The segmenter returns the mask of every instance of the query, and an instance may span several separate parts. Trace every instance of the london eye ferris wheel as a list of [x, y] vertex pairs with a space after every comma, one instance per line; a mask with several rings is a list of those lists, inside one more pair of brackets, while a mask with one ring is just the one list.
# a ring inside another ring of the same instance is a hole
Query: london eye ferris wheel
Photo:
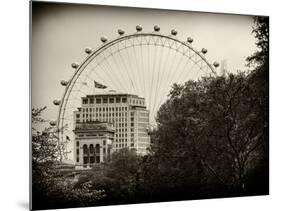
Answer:
[[74, 124], [73, 113], [77, 108], [81, 106], [81, 97], [94, 94], [99, 91], [94, 88], [97, 82], [107, 89], [102, 91], [114, 91], [119, 93], [134, 94], [145, 98], [146, 106], [150, 113], [149, 119], [151, 125], [155, 125], [155, 117], [159, 108], [166, 99], [173, 83], [183, 83], [189, 80], [197, 80], [204, 76], [216, 75], [215, 69], [219, 66], [218, 62], [209, 63], [205, 57], [208, 51], [204, 48], [197, 50], [192, 47], [193, 38], [187, 37], [185, 41], [182, 41], [177, 38], [177, 31], [174, 29], [168, 34], [161, 33], [159, 25], [155, 25], [151, 32], [144, 32], [142, 26], [136, 25], [136, 32], [127, 34], [123, 29], [117, 30], [119, 36], [112, 40], [108, 40], [105, 36], [101, 37], [101, 45], [94, 49], [90, 48], [85, 48], [86, 58], [81, 63], [72, 63], [71, 67], [75, 69], [70, 79], [60, 81], [61, 85], [65, 87], [62, 98], [53, 101], [54, 105], [59, 106], [57, 120], [51, 121], [50, 125], [57, 128], [59, 142], [64, 143], [67, 139], [72, 140], [74, 136], [73, 131]]

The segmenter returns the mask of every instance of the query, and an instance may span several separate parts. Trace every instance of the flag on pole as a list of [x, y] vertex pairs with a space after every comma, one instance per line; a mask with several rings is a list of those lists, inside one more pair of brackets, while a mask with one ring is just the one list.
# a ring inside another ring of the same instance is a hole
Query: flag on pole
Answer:
[[106, 89], [108, 87], [106, 86], [95, 81], [94, 80], [94, 84], [95, 88], [104, 89]]

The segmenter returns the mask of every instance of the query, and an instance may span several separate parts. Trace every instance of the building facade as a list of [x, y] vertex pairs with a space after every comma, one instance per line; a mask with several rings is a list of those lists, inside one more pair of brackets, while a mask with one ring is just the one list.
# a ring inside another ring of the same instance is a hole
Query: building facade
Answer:
[[91, 168], [95, 163], [99, 163], [104, 162], [111, 159], [110, 158], [112, 148], [112, 144], [114, 137], [114, 132], [115, 132], [113, 124], [105, 122], [95, 121], [88, 122], [76, 123], [74, 131], [75, 137], [75, 145], [74, 149], [75, 154], [74, 154], [76, 165], [77, 167], [86, 168]]
[[[150, 145], [150, 137], [148, 133], [149, 127], [149, 112], [146, 108], [145, 103], [145, 99], [137, 96], [137, 95], [109, 92], [104, 94], [88, 95], [82, 98], [81, 107], [74, 111], [74, 116], [75, 126], [81, 127], [81, 125], [94, 125], [98, 122], [108, 123], [112, 128], [114, 132], [109, 135], [109, 131], [104, 135], [112, 141], [111, 146], [111, 151], [118, 151], [123, 148], [127, 148], [135, 150], [139, 154], [143, 155], [147, 153], [147, 149]], [[82, 150], [81, 145], [78, 146], [74, 145], [74, 150], [76, 155], [73, 157], [80, 157], [76, 154]], [[74, 129], [75, 137], [80, 140], [78, 134], [78, 132], [81, 137], [83, 132]], [[80, 158], [79, 160], [81, 165]]]

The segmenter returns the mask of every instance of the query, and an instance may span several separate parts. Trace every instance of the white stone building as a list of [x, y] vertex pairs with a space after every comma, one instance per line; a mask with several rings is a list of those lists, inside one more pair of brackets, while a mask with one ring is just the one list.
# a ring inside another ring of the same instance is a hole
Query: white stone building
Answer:
[[77, 168], [81, 167], [86, 168], [91, 168], [94, 164], [104, 162], [111, 159], [110, 158], [112, 148], [112, 144], [114, 136], [114, 129], [113, 124], [105, 122], [93, 121], [91, 122], [83, 123], [76, 123], [75, 130], [74, 128], [75, 138], [74, 155]]
[[[146, 108], [145, 99], [137, 96], [137, 95], [108, 92], [108, 93], [89, 95], [82, 97], [81, 107], [74, 111], [75, 128], [84, 124], [89, 125], [94, 125], [99, 122], [104, 123], [109, 123], [108, 126], [112, 125], [113, 134], [107, 130], [103, 135], [96, 130], [96, 136], [89, 136], [88, 139], [95, 140], [99, 137], [104, 137], [99, 144], [102, 146], [103, 140], [111, 140], [111, 151], [117, 151], [123, 148], [135, 149], [137, 153], [143, 155], [147, 153], [147, 148], [150, 147], [150, 136], [148, 135], [149, 125], [149, 112]], [[81, 156], [80, 152], [83, 146], [79, 143], [79, 146], [75, 144], [74, 147], [75, 158]], [[78, 135], [82, 136], [82, 133], [75, 129], [75, 142], [82, 137], [76, 136]], [[85, 132], [83, 139], [84, 141], [87, 139], [87, 135]], [[80, 157], [78, 163], [76, 158], [76, 163], [81, 165]], [[93, 135], [94, 131], [91, 132]], [[101, 162], [105, 160], [100, 160]]]

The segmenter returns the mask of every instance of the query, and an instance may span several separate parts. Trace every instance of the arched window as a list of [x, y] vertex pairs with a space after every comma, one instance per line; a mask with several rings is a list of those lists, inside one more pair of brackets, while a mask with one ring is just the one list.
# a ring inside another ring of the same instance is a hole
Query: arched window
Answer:
[[96, 153], [100, 153], [100, 145], [98, 144], [96, 144]]
[[88, 147], [85, 143], [83, 146], [83, 164], [84, 168], [86, 168], [89, 161], [89, 155], [88, 151], [89, 153]]
[[90, 154], [93, 154], [94, 152], [94, 148], [93, 144], [90, 144], [89, 150], [90, 148]]
[[83, 146], [83, 154], [84, 156], [88, 155], [88, 147], [85, 143]]

